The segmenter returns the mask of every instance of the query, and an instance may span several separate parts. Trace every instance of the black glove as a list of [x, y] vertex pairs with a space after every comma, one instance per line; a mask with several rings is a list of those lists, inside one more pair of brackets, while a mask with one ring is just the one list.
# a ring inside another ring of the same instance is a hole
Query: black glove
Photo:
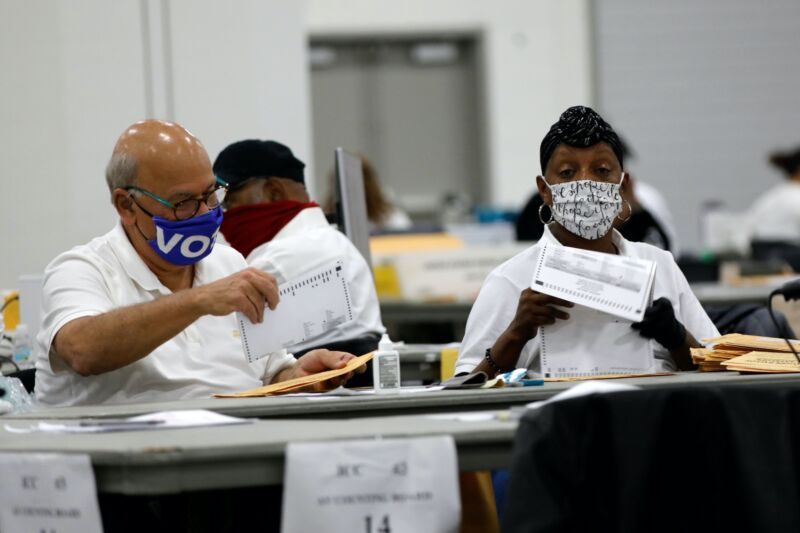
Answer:
[[670, 351], [676, 349], [684, 344], [686, 336], [686, 331], [684, 326], [676, 319], [671, 302], [666, 297], [661, 297], [656, 300], [647, 309], [642, 321], [631, 325], [633, 329], [638, 330], [643, 337], [654, 339]]

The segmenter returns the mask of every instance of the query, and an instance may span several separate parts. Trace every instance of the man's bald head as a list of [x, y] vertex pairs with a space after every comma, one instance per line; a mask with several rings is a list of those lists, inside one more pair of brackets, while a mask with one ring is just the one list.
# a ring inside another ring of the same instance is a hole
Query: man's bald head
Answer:
[[186, 129], [177, 124], [160, 120], [150, 119], [133, 124], [124, 131], [117, 141], [106, 171], [106, 179], [111, 193], [118, 188], [125, 188], [135, 185], [147, 189], [161, 189], [184, 181], [203, 177], [213, 181], [213, 175], [208, 154], [200, 141]]

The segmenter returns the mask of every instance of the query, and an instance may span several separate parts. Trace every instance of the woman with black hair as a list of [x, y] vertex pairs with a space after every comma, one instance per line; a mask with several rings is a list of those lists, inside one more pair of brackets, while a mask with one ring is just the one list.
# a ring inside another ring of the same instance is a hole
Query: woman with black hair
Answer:
[[[693, 293], [670, 253], [649, 244], [629, 241], [613, 228], [615, 219], [628, 220], [633, 209], [624, 199], [629, 186], [621, 143], [611, 126], [590, 108], [576, 106], [566, 110], [545, 136], [540, 147], [541, 174], [535, 178], [543, 203], [537, 214], [544, 224], [544, 232], [540, 241], [499, 266], [486, 279], [470, 313], [455, 372], [486, 371], [490, 376], [516, 368], [541, 369], [539, 328], [565, 320], [575, 320], [579, 310], [573, 303], [537, 292], [530, 288], [534, 270], [543, 245], [564, 246], [653, 261], [656, 265], [652, 303], [647, 309], [643, 320], [630, 326], [651, 343], [653, 358], [653, 371], [672, 371], [692, 368], [690, 348], [700, 346], [696, 339], [718, 336], [718, 332]], [[592, 353], [599, 363], [606, 354]]]
[[[625, 220], [616, 219], [613, 226], [629, 241], [645, 242], [678, 255], [675, 231], [672, 216], [662, 195], [655, 187], [635, 178], [627, 171], [628, 185], [624, 199], [631, 207], [630, 217]], [[518, 215], [515, 225], [517, 241], [537, 241], [543, 236], [544, 224], [538, 217], [538, 212], [544, 202], [536, 190]], [[627, 144], [618, 136], [624, 160], [632, 159], [632, 153]]]

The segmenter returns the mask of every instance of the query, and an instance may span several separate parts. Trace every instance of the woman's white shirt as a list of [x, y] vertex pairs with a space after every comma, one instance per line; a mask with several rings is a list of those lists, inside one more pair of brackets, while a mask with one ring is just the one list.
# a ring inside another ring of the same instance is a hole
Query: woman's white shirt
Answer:
[[[546, 225], [542, 239], [493, 270], [485, 280], [470, 313], [456, 366], [456, 373], [471, 372], [483, 360], [486, 349], [492, 347], [497, 339], [507, 328], [515, 316], [521, 292], [530, 287], [535, 266], [541, 247], [546, 242], [561, 246]], [[691, 290], [688, 283], [670, 253], [648, 244], [628, 241], [613, 229], [613, 241], [621, 255], [651, 260], [656, 263], [653, 300], [665, 296], [672, 303], [676, 317], [696, 339], [718, 336], [718, 331]], [[539, 360], [540, 345], [538, 336], [527, 342], [523, 348], [516, 367], [540, 371]], [[671, 371], [677, 369], [667, 349], [653, 340], [656, 361], [654, 371]]]

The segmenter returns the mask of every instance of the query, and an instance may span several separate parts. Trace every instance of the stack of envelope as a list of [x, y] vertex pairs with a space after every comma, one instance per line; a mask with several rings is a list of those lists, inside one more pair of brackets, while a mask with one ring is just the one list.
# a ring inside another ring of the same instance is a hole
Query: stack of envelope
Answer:
[[699, 372], [709, 372], [722, 371], [726, 370], [721, 363], [728, 360], [728, 359], [737, 356], [727, 354], [715, 353], [713, 349], [703, 348], [691, 348], [691, 355], [694, 364], [698, 365]]
[[783, 352], [770, 352], [754, 351], [742, 356], [737, 357], [726, 362], [722, 363], [728, 370], [743, 372], [758, 373], [775, 373], [800, 372], [800, 364], [794, 354]]
[[[800, 372], [800, 365], [785, 340], [781, 338], [761, 337], [734, 333], [710, 339], [702, 339], [707, 348], [692, 349], [692, 357], [694, 362], [699, 365], [700, 371], [715, 371], [730, 370], [744, 372]], [[792, 340], [792, 345], [800, 353], [800, 341]]]

